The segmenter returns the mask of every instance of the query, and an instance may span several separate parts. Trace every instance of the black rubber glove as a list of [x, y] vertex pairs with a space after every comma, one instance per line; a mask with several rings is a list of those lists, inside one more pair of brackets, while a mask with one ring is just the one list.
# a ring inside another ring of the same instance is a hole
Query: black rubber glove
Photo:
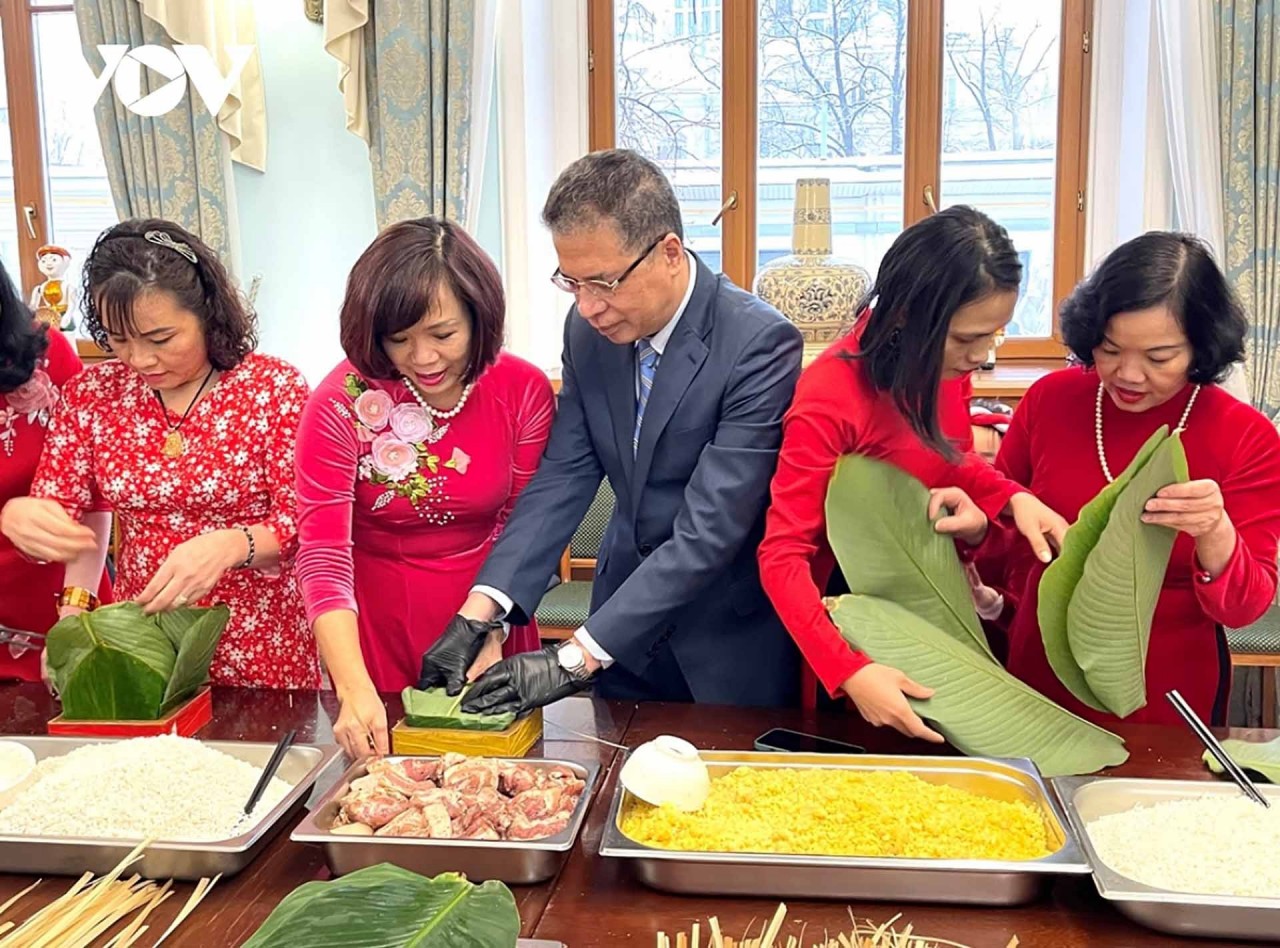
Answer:
[[590, 688], [592, 681], [576, 679], [561, 667], [557, 660], [555, 646], [548, 646], [539, 651], [519, 654], [503, 660], [493, 666], [474, 682], [461, 707], [466, 713], [500, 714], [510, 712], [521, 714]]
[[501, 623], [468, 619], [456, 614], [448, 624], [444, 632], [422, 657], [420, 676], [417, 687], [423, 690], [443, 685], [448, 696], [456, 696], [462, 691], [466, 683], [466, 673], [474, 662], [483, 646], [487, 635], [492, 630], [501, 628]]

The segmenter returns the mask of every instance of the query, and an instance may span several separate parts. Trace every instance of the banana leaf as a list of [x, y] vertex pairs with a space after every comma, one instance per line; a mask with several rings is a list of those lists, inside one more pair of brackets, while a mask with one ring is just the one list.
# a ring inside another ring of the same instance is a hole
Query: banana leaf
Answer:
[[[1223, 748], [1241, 768], [1247, 771], [1255, 779], [1258, 774], [1268, 782], [1280, 785], [1280, 737], [1266, 742], [1257, 742], [1232, 739], [1225, 739], [1220, 742]], [[1224, 769], [1214, 756], [1207, 749], [1201, 757], [1212, 773], [1219, 774], [1225, 773]]]
[[826, 508], [828, 539], [851, 593], [890, 600], [972, 649], [995, 661], [974, 609], [971, 591], [951, 538], [936, 533], [928, 519], [929, 492], [917, 479], [889, 464], [853, 454], [839, 459], [828, 490]]
[[503, 883], [491, 881], [475, 886], [458, 873], [445, 873], [430, 879], [384, 862], [333, 880], [305, 883], [286, 896], [256, 932], [246, 941], [244, 948], [408, 948], [514, 948], [519, 934], [520, 918], [513, 895]]
[[951, 744], [970, 756], [1031, 758], [1045, 777], [1082, 774], [1122, 763], [1128, 756], [1121, 738], [1074, 715], [1009, 674], [999, 664], [892, 601], [850, 594], [839, 598], [831, 615], [845, 639], [880, 663], [896, 667], [917, 682], [935, 689], [935, 696], [926, 700], [909, 699], [918, 714], [932, 721]]
[[406, 724], [412, 727], [489, 731], [503, 731], [514, 722], [516, 716], [514, 712], [498, 714], [473, 714], [460, 711], [460, 706], [466, 694], [467, 689], [455, 697], [449, 697], [443, 688], [419, 690], [410, 687], [403, 689], [402, 696]]
[[1142, 523], [1140, 518], [1147, 502], [1163, 487], [1188, 480], [1188, 465], [1179, 433], [1164, 440], [1119, 495], [1107, 523], [1085, 564], [1084, 573], [1071, 596], [1067, 619], [1067, 643], [1090, 688], [1109, 711], [1123, 718], [1147, 703], [1145, 667], [1152, 620], [1177, 532], [1167, 527]]
[[137, 604], [127, 601], [62, 619], [50, 630], [46, 642], [49, 671], [61, 698], [63, 717], [68, 720], [156, 720], [187, 697], [205, 681], [214, 648], [230, 616], [227, 607], [182, 610], [163, 617], [147, 616]]
[[1168, 426], [1163, 426], [1141, 447], [1128, 467], [1081, 510], [1076, 521], [1067, 532], [1059, 557], [1043, 572], [1038, 589], [1037, 616], [1047, 659], [1056, 676], [1073, 695], [1085, 705], [1099, 711], [1106, 710], [1103, 701], [1093, 693], [1068, 644], [1068, 612], [1072, 595], [1083, 577], [1087, 560], [1099, 541], [1121, 493], [1149, 460], [1168, 435]]
[[218, 641], [230, 618], [229, 608], [225, 605], [218, 605], [211, 608], [186, 608], [156, 615], [157, 624], [170, 642], [176, 642], [176, 655], [173, 669], [163, 696], [163, 703], [159, 716], [162, 717], [193, 695], [208, 678], [208, 673]]

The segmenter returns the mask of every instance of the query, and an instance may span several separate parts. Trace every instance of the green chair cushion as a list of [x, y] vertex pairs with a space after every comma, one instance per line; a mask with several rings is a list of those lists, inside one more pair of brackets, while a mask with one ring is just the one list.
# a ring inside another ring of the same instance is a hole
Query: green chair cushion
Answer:
[[577, 628], [585, 624], [588, 617], [592, 588], [592, 583], [588, 581], [569, 581], [552, 588], [543, 598], [535, 613], [535, 618], [540, 626], [549, 627]]
[[1273, 605], [1262, 617], [1247, 627], [1240, 629], [1226, 629], [1227, 645], [1232, 653], [1269, 654], [1280, 654], [1280, 607]]

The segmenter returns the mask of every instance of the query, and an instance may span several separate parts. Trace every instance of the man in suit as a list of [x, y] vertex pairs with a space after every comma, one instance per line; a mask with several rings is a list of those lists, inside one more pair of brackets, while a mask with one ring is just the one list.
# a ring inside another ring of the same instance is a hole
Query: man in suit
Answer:
[[[588, 154], [566, 169], [553, 186], [543, 211], [559, 258], [553, 282], [576, 297], [566, 321], [558, 412], [540, 467], [523, 492], [459, 615], [423, 659], [422, 688], [442, 684], [453, 694], [485, 667], [461, 706], [467, 711], [528, 710], [595, 684], [601, 697], [756, 705], [791, 704], [799, 691], [799, 655], [761, 589], [755, 557], [786, 411], [800, 370], [802, 337], [776, 310], [712, 271], [683, 246], [681, 213], [671, 185], [653, 163], [631, 151], [612, 150]], [[596, 493], [602, 475], [609, 477], [617, 502], [598, 555], [589, 620], [567, 643], [499, 661], [501, 637], [495, 619], [524, 623], [533, 615], [565, 547]]]

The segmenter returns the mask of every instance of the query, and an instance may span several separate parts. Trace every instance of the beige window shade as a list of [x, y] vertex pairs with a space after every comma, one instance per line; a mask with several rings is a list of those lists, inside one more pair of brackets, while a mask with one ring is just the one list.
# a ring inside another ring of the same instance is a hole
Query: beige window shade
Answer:
[[230, 158], [260, 171], [266, 171], [267, 135], [267, 118], [256, 28], [251, 0], [138, 0], [145, 15], [159, 23], [175, 42], [202, 46], [209, 51], [224, 76], [229, 73], [232, 63], [227, 47], [239, 45], [253, 45], [253, 52], [217, 116], [218, 125], [230, 138]]

